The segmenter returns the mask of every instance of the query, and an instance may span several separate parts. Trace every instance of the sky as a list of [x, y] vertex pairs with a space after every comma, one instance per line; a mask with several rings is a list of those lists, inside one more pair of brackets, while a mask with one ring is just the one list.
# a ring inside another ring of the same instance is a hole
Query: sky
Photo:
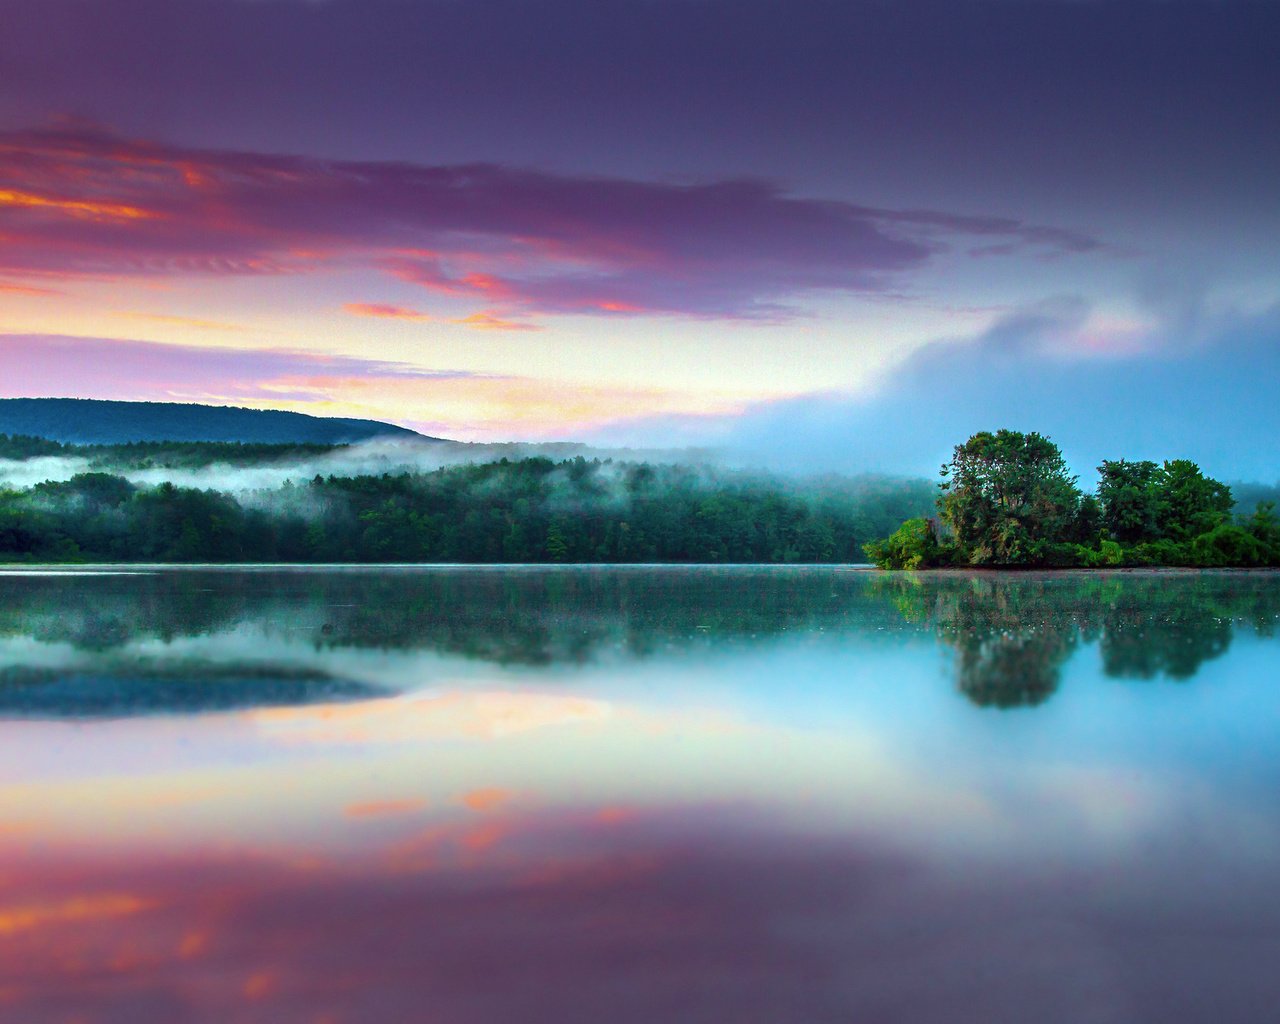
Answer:
[[1004, 427], [1048, 433], [1085, 478], [1101, 458], [1193, 458], [1222, 479], [1280, 479], [1280, 130], [1280, 4], [1242, 0], [366, 0], [0, 0], [0, 395], [193, 401], [383, 419], [461, 440], [570, 440], [642, 446], [715, 446], [749, 463], [823, 470], [931, 473], [971, 431]]

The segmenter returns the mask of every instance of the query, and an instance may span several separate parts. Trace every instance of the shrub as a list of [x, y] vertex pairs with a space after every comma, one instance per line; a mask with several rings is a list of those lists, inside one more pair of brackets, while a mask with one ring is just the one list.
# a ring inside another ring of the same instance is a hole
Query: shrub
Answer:
[[869, 558], [880, 568], [912, 570], [945, 564], [949, 559], [949, 550], [939, 543], [934, 527], [929, 521], [923, 518], [915, 518], [906, 521], [887, 539], [866, 543], [863, 549]]

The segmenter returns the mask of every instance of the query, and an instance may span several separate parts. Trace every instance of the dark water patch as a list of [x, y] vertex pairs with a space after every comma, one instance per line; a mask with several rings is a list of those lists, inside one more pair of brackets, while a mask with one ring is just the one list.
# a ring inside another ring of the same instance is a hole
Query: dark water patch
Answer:
[[11, 666], [0, 670], [0, 717], [31, 719], [102, 719], [157, 715], [180, 715], [248, 709], [357, 701], [387, 695], [381, 688], [320, 673], [256, 668], [212, 667], [149, 671], [64, 670]]

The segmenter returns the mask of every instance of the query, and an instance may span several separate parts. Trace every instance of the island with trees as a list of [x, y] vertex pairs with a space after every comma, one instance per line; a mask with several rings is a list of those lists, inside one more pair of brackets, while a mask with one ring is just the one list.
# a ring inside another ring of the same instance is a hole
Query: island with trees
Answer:
[[1103, 460], [1095, 493], [1083, 492], [1056, 444], [1040, 434], [1001, 430], [977, 433], [955, 448], [951, 460], [942, 467], [936, 516], [908, 518], [891, 536], [864, 545], [867, 554], [879, 568], [908, 570], [955, 567], [1026, 568], [1089, 568], [1134, 566], [1239, 567], [1280, 566], [1280, 526], [1273, 501], [1259, 501], [1251, 514], [1233, 514], [1236, 504], [1230, 487], [1204, 474], [1193, 460], [1144, 461]]
[[537, 456], [436, 466], [386, 464], [360, 447], [313, 442], [257, 443], [162, 441], [81, 446], [34, 437], [0, 435], [0, 562], [357, 563], [858, 563], [866, 556], [883, 569], [966, 567], [1280, 566], [1280, 528], [1268, 488], [1248, 492], [1255, 508], [1243, 512], [1230, 486], [1207, 477], [1193, 461], [1103, 461], [1095, 493], [1083, 493], [1056, 445], [1042, 435], [1004, 431], [976, 434], [954, 451], [939, 488], [927, 480], [877, 475], [795, 477], [701, 464]]

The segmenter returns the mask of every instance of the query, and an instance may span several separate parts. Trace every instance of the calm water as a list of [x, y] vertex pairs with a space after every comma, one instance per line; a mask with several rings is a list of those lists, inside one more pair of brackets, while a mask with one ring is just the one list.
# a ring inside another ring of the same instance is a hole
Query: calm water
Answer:
[[169, 570], [124, 574], [0, 574], [0, 1020], [17, 1024], [294, 1024], [757, 1022], [1095, 1024], [1269, 1021], [1280, 1002], [1280, 574], [1211, 573], [909, 577], [838, 569], [493, 569]]

